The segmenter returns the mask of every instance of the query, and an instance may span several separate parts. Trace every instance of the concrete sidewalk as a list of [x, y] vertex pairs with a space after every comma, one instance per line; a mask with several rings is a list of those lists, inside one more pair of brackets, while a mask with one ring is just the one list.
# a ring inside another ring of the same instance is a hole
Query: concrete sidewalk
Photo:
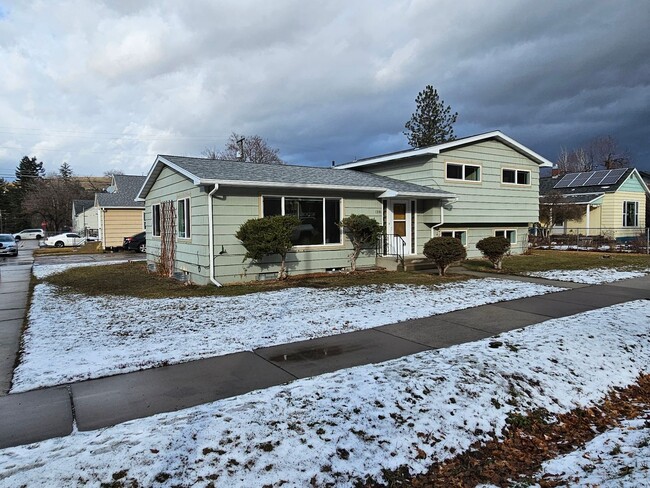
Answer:
[[576, 285], [573, 289], [545, 295], [492, 304], [370, 329], [169, 366], [0, 397], [0, 448], [33, 442], [71, 433], [73, 421], [79, 430], [90, 430], [108, 426], [128, 420], [180, 409], [237, 395], [303, 378], [354, 366], [380, 362], [406, 355], [472, 341], [554, 318], [566, 316], [637, 299], [650, 299], [650, 276], [610, 284], [593, 286]]

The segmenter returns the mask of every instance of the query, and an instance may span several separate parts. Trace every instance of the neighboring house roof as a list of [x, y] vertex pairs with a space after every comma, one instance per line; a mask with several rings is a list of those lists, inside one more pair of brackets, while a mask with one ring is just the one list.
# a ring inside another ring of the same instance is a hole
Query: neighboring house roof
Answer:
[[[567, 197], [572, 194], [575, 197], [581, 195], [594, 195], [599, 196], [605, 193], [611, 193], [616, 192], [630, 177], [636, 177], [646, 192], [648, 194], [648, 189], [640, 176], [638, 171], [634, 168], [626, 168], [628, 169], [608, 170], [600, 170], [588, 172], [576, 173], [571, 173], [559, 176], [540, 178], [539, 190], [540, 196], [544, 196], [552, 191], [560, 193]], [[600, 184], [592, 184], [592, 182], [598, 183]]]
[[78, 215], [84, 211], [94, 206], [94, 200], [73, 200], [73, 206], [74, 216]]
[[416, 198], [455, 198], [452, 193], [369, 173], [320, 167], [268, 164], [163, 155], [159, 155], [144, 182], [138, 196], [141, 201], [145, 198], [163, 168], [167, 166], [184, 175], [196, 185], [217, 185], [238, 187], [315, 189], [328, 190], [346, 190], [377, 193], [381, 193], [383, 197], [395, 197], [400, 196]]
[[85, 190], [94, 191], [100, 191], [108, 187], [111, 183], [111, 176], [72, 176], [72, 179], [81, 185]]
[[123, 175], [114, 175], [112, 186], [114, 190], [112, 193], [97, 193], [95, 196], [96, 205], [103, 208], [140, 208], [144, 207], [144, 203], [135, 199], [146, 178], [145, 176]]
[[534, 161], [542, 167], [552, 167], [552, 163], [538, 154], [497, 130], [494, 131], [458, 139], [445, 143], [386, 154], [357, 160], [336, 166], [337, 169], [353, 168], [365, 166], [391, 161], [400, 160], [421, 156], [433, 156], [452, 149], [489, 140], [497, 140]]

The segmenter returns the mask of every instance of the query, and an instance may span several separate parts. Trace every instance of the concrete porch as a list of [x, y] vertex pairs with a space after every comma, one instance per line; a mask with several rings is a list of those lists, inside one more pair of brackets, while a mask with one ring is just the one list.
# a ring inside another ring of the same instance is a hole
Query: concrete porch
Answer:
[[421, 254], [416, 255], [408, 255], [404, 257], [404, 262], [403, 266], [398, 257], [394, 256], [376, 256], [376, 266], [384, 268], [391, 271], [412, 271], [433, 270], [437, 270], [435, 263]]

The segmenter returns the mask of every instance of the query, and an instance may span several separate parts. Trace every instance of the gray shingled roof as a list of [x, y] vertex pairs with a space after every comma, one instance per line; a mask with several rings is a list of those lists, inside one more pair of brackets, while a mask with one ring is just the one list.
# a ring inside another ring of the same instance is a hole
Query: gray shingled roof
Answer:
[[94, 200], [73, 200], [73, 202], [74, 214], [77, 215], [86, 210], [93, 207], [94, 205]]
[[[264, 164], [236, 161], [214, 160], [207, 159], [165, 155], [158, 158], [164, 162], [168, 162], [180, 169], [197, 184], [201, 182], [218, 182], [219, 184], [236, 186], [245, 183], [250, 186], [276, 186], [284, 184], [288, 186], [321, 187], [326, 187], [375, 192], [392, 191], [402, 194], [422, 195], [424, 197], [454, 197], [452, 193], [390, 178], [359, 171], [307, 166]], [[157, 176], [155, 166], [140, 196], [144, 198], [150, 186]]]
[[97, 205], [104, 208], [133, 208], [144, 207], [144, 202], [137, 202], [135, 199], [146, 178], [145, 176], [123, 175], [114, 175], [116, 191], [113, 193], [97, 193], [96, 196]]

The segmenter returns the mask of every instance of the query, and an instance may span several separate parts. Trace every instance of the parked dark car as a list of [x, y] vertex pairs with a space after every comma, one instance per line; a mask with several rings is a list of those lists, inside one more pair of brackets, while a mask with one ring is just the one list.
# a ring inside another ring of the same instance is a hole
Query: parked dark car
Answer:
[[144, 231], [129, 237], [125, 237], [122, 246], [124, 250], [132, 250], [143, 253], [146, 252], [146, 233]]

